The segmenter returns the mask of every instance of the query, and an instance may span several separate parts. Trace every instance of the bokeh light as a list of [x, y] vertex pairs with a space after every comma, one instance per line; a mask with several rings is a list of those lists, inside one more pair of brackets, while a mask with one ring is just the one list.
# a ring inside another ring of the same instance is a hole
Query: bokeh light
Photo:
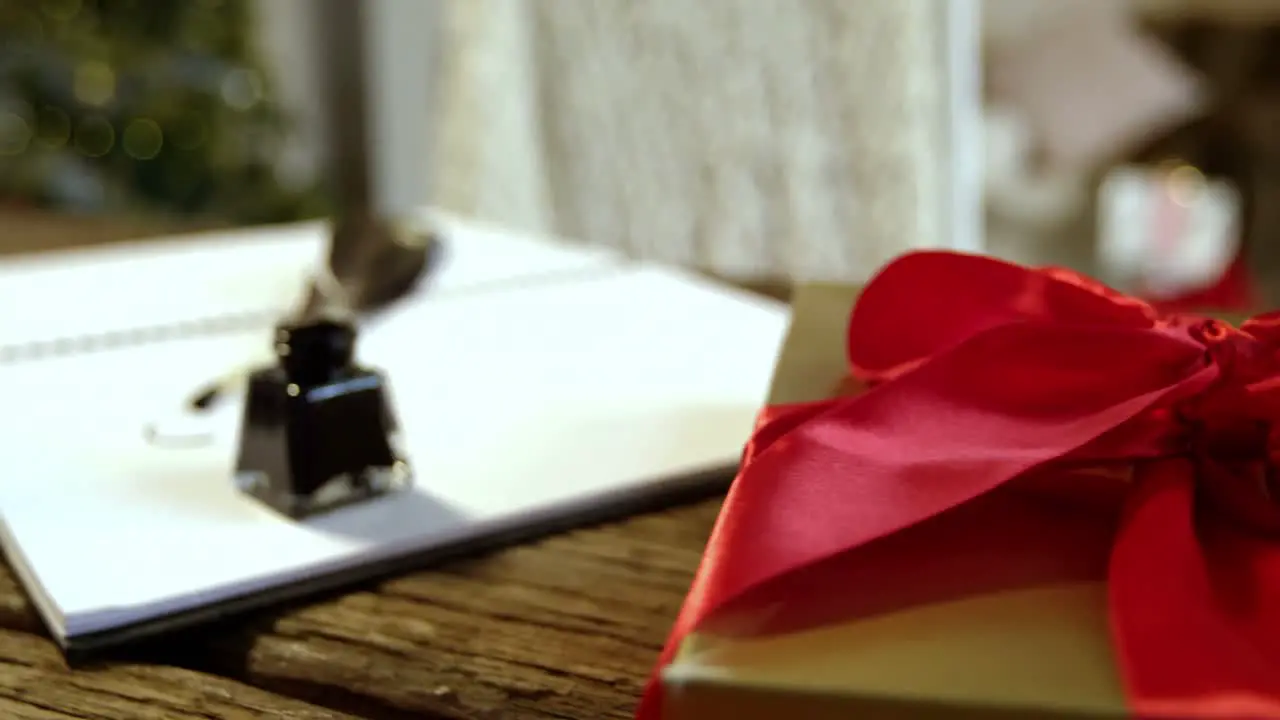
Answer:
[[238, 69], [227, 73], [221, 85], [221, 94], [224, 101], [230, 106], [239, 110], [248, 110], [262, 100], [264, 94], [261, 80], [256, 73], [243, 69]]
[[122, 148], [129, 156], [139, 160], [148, 160], [157, 156], [161, 151], [163, 144], [163, 134], [161, 128], [154, 120], [147, 118], [138, 118], [128, 124], [121, 138]]
[[1196, 168], [1188, 164], [1182, 164], [1168, 170], [1166, 178], [1166, 187], [1169, 197], [1176, 204], [1188, 208], [1197, 198], [1205, 186], [1206, 181], [1202, 173]]
[[116, 90], [116, 76], [111, 67], [101, 61], [91, 61], [80, 64], [76, 69], [73, 86], [73, 92], [77, 100], [91, 106], [103, 106], [114, 98]]
[[83, 154], [90, 157], [100, 157], [109, 153], [114, 146], [116, 140], [114, 127], [105, 117], [94, 115], [85, 118], [76, 127], [74, 139], [76, 148]]
[[26, 151], [33, 135], [33, 130], [27, 119], [17, 112], [12, 110], [2, 110], [0, 114], [0, 156], [11, 156], [18, 155]]

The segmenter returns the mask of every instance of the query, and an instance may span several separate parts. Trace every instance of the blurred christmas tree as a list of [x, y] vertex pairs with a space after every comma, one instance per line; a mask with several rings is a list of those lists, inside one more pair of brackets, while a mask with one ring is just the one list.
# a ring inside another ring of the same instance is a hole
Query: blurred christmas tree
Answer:
[[248, 223], [290, 220], [322, 213], [321, 196], [314, 188], [288, 188], [277, 180], [277, 159], [290, 125], [276, 102], [253, 42], [253, 14], [248, 0], [0, 0], [0, 199], [78, 211], [141, 210], [211, 216]]

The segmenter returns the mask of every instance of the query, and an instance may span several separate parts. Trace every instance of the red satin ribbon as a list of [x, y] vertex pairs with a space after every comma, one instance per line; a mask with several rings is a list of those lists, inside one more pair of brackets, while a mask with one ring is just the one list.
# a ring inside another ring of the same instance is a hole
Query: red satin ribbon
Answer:
[[[1107, 580], [1111, 631], [1132, 712], [1137, 718], [1280, 718], [1280, 488], [1271, 459], [1280, 443], [1280, 313], [1256, 317], [1238, 329], [1208, 318], [1164, 314], [1068, 270], [1031, 270], [991, 259], [943, 252], [907, 254], [887, 267], [865, 287], [848, 324], [848, 356], [853, 374], [871, 385], [863, 395], [767, 409], [749, 446], [658, 667], [668, 664], [683, 639], [694, 630], [749, 636], [776, 633], [948, 598], [1069, 579]], [[637, 713], [644, 720], [660, 718], [663, 690], [654, 674]]]

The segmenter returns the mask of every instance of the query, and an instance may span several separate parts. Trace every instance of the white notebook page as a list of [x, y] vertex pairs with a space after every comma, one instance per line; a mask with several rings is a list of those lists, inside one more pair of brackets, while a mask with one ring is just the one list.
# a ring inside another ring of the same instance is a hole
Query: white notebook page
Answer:
[[216, 443], [200, 449], [154, 449], [144, 443], [142, 425], [171, 410], [190, 388], [259, 352], [269, 338], [258, 333], [175, 342], [0, 368], [0, 428], [13, 452], [0, 453], [0, 505], [13, 561], [43, 589], [32, 589], [55, 633], [64, 638], [161, 616], [386, 556], [481, 537], [635, 493], [659, 490], [691, 472], [734, 466], [767, 390], [788, 315], [783, 305], [734, 293], [675, 272], [640, 266], [552, 284], [433, 299], [403, 306], [367, 330], [358, 349], [363, 361], [386, 369], [417, 479], [414, 491], [299, 523], [288, 521], [234, 490], [230, 481], [239, 399], [215, 414]]
[[[297, 305], [308, 277], [327, 251], [327, 225], [317, 222], [267, 227], [251, 228], [15, 257], [0, 261], [0, 347], [182, 323], [246, 313], [279, 314]], [[423, 227], [431, 218], [445, 237], [445, 260], [430, 281], [430, 292], [468, 291], [516, 279], [611, 264], [618, 257], [605, 248], [532, 238], [444, 214], [423, 212]]]

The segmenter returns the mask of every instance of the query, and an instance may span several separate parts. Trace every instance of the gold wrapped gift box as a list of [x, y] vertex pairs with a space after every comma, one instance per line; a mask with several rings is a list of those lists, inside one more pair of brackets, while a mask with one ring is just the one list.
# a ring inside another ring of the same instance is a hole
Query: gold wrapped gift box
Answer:
[[[924, 720], [1064, 718], [1125, 718], [1128, 714], [1108, 633], [1104, 584], [1088, 583], [1027, 589], [929, 605], [852, 622], [766, 638], [732, 638], [695, 634], [685, 641], [673, 663], [661, 672], [665, 691], [664, 720]], [[857, 288], [834, 285], [809, 285], [794, 294], [792, 325], [779, 360], [770, 402], [783, 403], [824, 399], [839, 391], [846, 375], [845, 335]]]

